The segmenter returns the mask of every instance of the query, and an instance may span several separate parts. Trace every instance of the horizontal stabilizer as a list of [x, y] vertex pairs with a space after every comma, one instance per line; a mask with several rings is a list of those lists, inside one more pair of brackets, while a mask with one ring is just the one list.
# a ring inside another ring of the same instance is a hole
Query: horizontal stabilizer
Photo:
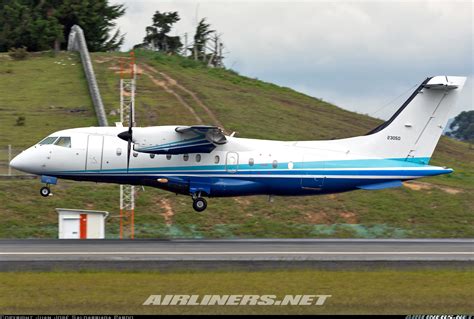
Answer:
[[365, 190], [377, 190], [391, 188], [400, 187], [403, 185], [401, 181], [399, 180], [395, 180], [397, 181], [392, 181], [380, 183], [366, 185], [358, 186], [357, 188]]
[[458, 88], [459, 86], [457, 83], [449, 80], [448, 76], [436, 76], [438, 77], [433, 77], [429, 82], [423, 85], [424, 88], [433, 89], [437, 90], [438, 89], [446, 90], [450, 90]]

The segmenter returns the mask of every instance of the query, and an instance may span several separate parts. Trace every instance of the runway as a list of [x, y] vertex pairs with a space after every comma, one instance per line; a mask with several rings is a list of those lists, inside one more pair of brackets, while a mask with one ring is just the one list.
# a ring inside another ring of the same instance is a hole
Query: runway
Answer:
[[383, 239], [253, 239], [227, 240], [37, 240], [0, 240], [0, 270], [29, 270], [59, 268], [74, 269], [94, 268], [107, 269], [174, 269], [234, 267], [266, 268], [305, 267], [351, 267], [355, 265], [399, 265], [436, 266], [441, 265], [472, 266], [474, 261], [474, 239], [407, 239], [403, 240]]

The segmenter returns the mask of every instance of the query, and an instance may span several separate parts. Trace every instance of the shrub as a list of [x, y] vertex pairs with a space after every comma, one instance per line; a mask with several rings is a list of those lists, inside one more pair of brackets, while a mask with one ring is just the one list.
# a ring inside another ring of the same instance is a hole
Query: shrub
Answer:
[[18, 118], [17, 116], [16, 123], [15, 125], [18, 126], [24, 126], [25, 124], [26, 118], [23, 116], [19, 116]]
[[27, 50], [26, 47], [22, 47], [20, 48], [11, 48], [8, 52], [8, 54], [12, 59], [17, 60], [25, 60], [28, 56], [29, 55]]
[[182, 58], [180, 57], [179, 61], [179, 65], [184, 68], [199, 68], [204, 66], [204, 64], [202, 62], [194, 60], [195, 59], [189, 58]]

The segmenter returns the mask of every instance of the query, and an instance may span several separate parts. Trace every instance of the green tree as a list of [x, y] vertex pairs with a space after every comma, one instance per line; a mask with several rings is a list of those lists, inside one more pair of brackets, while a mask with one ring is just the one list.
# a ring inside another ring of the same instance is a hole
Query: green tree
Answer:
[[115, 24], [115, 20], [125, 13], [124, 5], [109, 5], [107, 0], [0, 0], [0, 51], [6, 51], [12, 47], [26, 47], [31, 51], [38, 51], [52, 49], [65, 49], [67, 45], [66, 40], [73, 25], [78, 24], [84, 31], [89, 51], [105, 51], [118, 49], [125, 39], [118, 29], [112, 34]]
[[1, 0], [0, 3], [1, 6], [0, 11], [0, 51], [4, 52], [13, 47], [30, 46], [31, 42], [31, 28], [33, 21], [31, 8], [27, 5], [23, 4], [18, 1]]
[[179, 36], [169, 36], [168, 34], [171, 30], [174, 23], [178, 22], [180, 18], [177, 12], [164, 12], [156, 11], [152, 18], [153, 24], [150, 26], [146, 27], [146, 35], [144, 39], [144, 44], [150, 46], [155, 50], [161, 51], [167, 53], [171, 53], [175, 54], [181, 49], [182, 45], [181, 41]]
[[471, 149], [474, 142], [474, 110], [469, 111], [464, 111], [457, 115], [454, 120], [450, 125], [451, 131], [447, 133], [447, 135], [456, 138], [460, 140], [469, 142]]
[[[125, 8], [123, 4], [113, 5], [109, 5], [107, 0], [55, 0], [60, 3], [55, 14], [59, 21], [64, 27], [64, 37], [66, 40], [73, 25], [77, 24], [83, 29], [89, 51], [107, 51], [118, 50], [124, 41], [124, 35], [121, 34], [118, 28], [113, 34], [112, 32], [116, 26], [115, 20], [125, 14]], [[60, 45], [64, 50], [68, 44], [64, 42]]]
[[60, 5], [60, 1], [56, 0], [43, 0], [39, 1], [32, 1], [31, 7], [32, 12], [31, 37], [30, 51], [44, 51], [53, 48], [59, 51], [61, 42], [64, 42], [64, 26], [61, 24], [56, 15], [57, 13], [55, 8]]
[[194, 45], [192, 49], [193, 51], [192, 53], [195, 59], [205, 61], [206, 57], [205, 49], [206, 47], [206, 43], [209, 39], [211, 34], [216, 31], [210, 29], [210, 24], [206, 23], [206, 17], [200, 20], [196, 30], [194, 37]]

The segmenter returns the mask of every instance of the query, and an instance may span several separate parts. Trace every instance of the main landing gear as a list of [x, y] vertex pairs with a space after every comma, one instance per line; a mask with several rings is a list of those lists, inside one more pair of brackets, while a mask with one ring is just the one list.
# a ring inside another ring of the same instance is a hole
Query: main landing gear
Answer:
[[51, 191], [49, 187], [47, 186], [45, 186], [41, 188], [40, 191], [41, 196], [46, 197], [50, 196], [51, 195]]
[[202, 197], [200, 192], [196, 194], [193, 194], [192, 199], [193, 197], [193, 208], [196, 212], [200, 212], [204, 211], [207, 207], [207, 201]]

